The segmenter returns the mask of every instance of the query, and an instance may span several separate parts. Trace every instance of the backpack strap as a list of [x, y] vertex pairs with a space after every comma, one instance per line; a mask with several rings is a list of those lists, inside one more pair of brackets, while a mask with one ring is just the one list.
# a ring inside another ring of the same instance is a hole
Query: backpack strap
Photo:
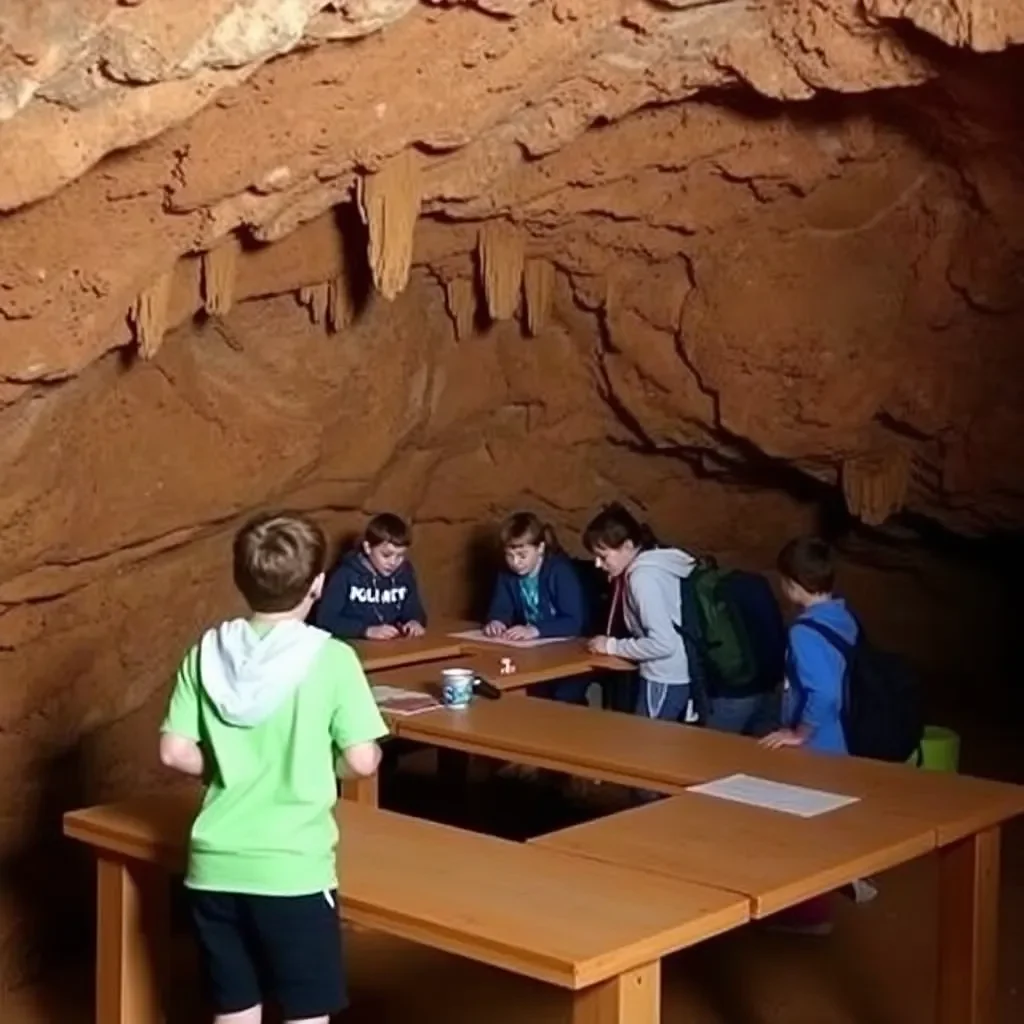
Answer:
[[[845, 711], [851, 706], [849, 673], [855, 649], [847, 640], [834, 630], [810, 618], [797, 620], [794, 627], [803, 626], [808, 628], [820, 636], [842, 656], [846, 666], [842, 683], [841, 709]], [[858, 639], [860, 635], [858, 622]]]
[[797, 620], [794, 628], [800, 626], [807, 627], [822, 637], [849, 662], [855, 650], [854, 646], [837, 632], [829, 627], [809, 618]]

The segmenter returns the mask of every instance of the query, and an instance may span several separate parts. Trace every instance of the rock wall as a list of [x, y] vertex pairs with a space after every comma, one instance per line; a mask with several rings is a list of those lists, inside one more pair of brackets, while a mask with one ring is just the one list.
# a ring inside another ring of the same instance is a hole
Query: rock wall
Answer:
[[405, 294], [393, 305], [375, 301], [357, 324], [337, 335], [314, 323], [292, 294], [243, 302], [223, 319], [173, 330], [152, 362], [127, 362], [116, 353], [104, 357], [72, 381], [15, 404], [3, 415], [20, 430], [4, 430], [3, 582], [0, 586], [0, 673], [6, 682], [0, 708], [0, 762], [3, 766], [0, 848], [12, 885], [0, 910], [3, 981], [14, 985], [70, 934], [89, 890], [84, 877], [67, 873], [67, 850], [57, 845], [58, 809], [158, 782], [154, 740], [171, 673], [184, 647], [206, 623], [240, 608], [230, 580], [230, 537], [253, 508], [281, 505], [311, 510], [336, 540], [359, 527], [366, 511], [394, 508], [415, 520], [414, 555], [436, 614], [476, 610], [494, 559], [495, 518], [522, 503], [549, 515], [570, 545], [594, 505], [615, 495], [640, 496], [655, 520], [706, 547], [750, 558], [814, 515], [788, 497], [704, 480], [673, 456], [644, 456], [598, 393], [592, 350], [599, 341], [596, 316], [579, 312], [565, 278], [556, 281], [551, 327], [527, 341], [515, 323], [457, 342], [439, 282], [424, 270], [415, 270]]

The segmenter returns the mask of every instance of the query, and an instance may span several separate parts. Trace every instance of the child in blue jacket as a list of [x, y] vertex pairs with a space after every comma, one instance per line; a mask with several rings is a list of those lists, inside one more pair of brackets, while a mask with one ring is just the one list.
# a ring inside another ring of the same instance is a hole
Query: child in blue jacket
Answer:
[[[532, 513], [519, 511], [506, 519], [500, 528], [506, 567], [498, 576], [483, 631], [487, 636], [512, 640], [583, 636], [586, 624], [586, 608], [583, 590], [578, 574], [570, 559], [561, 552], [553, 529]], [[589, 677], [561, 680], [531, 688], [531, 693], [552, 699], [581, 704], [585, 703]]]
[[403, 519], [391, 513], [382, 513], [372, 518], [366, 528], [358, 548], [345, 555], [328, 582], [315, 615], [315, 625], [339, 638], [388, 640], [403, 636], [423, 636], [427, 620], [414, 569], [408, 559], [408, 550], [411, 544], [411, 531]]
[[[843, 599], [834, 594], [835, 570], [831, 549], [826, 542], [813, 536], [790, 541], [778, 555], [777, 566], [784, 595], [799, 611], [789, 631], [781, 727], [760, 742], [770, 749], [801, 747], [827, 755], [844, 755], [848, 753], [842, 722], [843, 699], [846, 664], [842, 653], [811, 624], [821, 625], [854, 646], [859, 634], [859, 625]], [[827, 935], [832, 929], [831, 909], [827, 894], [794, 906], [770, 919], [775, 929], [808, 934]], [[858, 879], [849, 888], [856, 902], [867, 902], [877, 893], [871, 882]]]
[[761, 741], [767, 747], [803, 746], [817, 752], [842, 755], [848, 753], [841, 718], [846, 665], [842, 653], [809, 623], [819, 624], [853, 645], [858, 637], [858, 625], [843, 599], [834, 594], [835, 570], [829, 544], [817, 538], [809, 537], [793, 540], [781, 550], [777, 564], [784, 596], [798, 609], [798, 616], [789, 629], [785, 688], [783, 696], [782, 727]]

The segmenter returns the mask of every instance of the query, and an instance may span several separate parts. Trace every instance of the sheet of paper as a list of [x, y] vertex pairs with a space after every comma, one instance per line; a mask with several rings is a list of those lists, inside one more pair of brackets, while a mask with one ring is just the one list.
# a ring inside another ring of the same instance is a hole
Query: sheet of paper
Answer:
[[809, 819], [857, 802], [859, 798], [776, 782], [743, 774], [738, 774], [688, 788], [689, 791], [741, 803], [765, 808]]
[[511, 648], [524, 649], [533, 648], [556, 643], [563, 643], [570, 639], [561, 637], [549, 638], [539, 638], [531, 640], [511, 640], [501, 637], [487, 637], [480, 628], [449, 634], [451, 637], [468, 641], [492, 644]]
[[441, 707], [440, 702], [430, 695], [415, 691], [383, 685], [371, 686], [371, 691], [378, 706], [382, 711], [396, 715], [405, 716], [413, 715]]

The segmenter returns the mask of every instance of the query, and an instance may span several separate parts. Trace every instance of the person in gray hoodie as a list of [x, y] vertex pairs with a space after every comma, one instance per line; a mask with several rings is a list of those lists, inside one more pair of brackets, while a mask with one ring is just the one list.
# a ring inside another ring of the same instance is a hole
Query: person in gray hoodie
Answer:
[[674, 721], [697, 721], [691, 697], [691, 679], [687, 653], [679, 629], [682, 618], [680, 581], [692, 573], [696, 560], [684, 550], [658, 547], [652, 532], [620, 504], [606, 506], [589, 524], [583, 534], [583, 542], [599, 568], [606, 572], [616, 586], [613, 601], [621, 604], [630, 638], [594, 637], [589, 644], [591, 652], [620, 657], [636, 663], [641, 684], [635, 713], [651, 718]]

